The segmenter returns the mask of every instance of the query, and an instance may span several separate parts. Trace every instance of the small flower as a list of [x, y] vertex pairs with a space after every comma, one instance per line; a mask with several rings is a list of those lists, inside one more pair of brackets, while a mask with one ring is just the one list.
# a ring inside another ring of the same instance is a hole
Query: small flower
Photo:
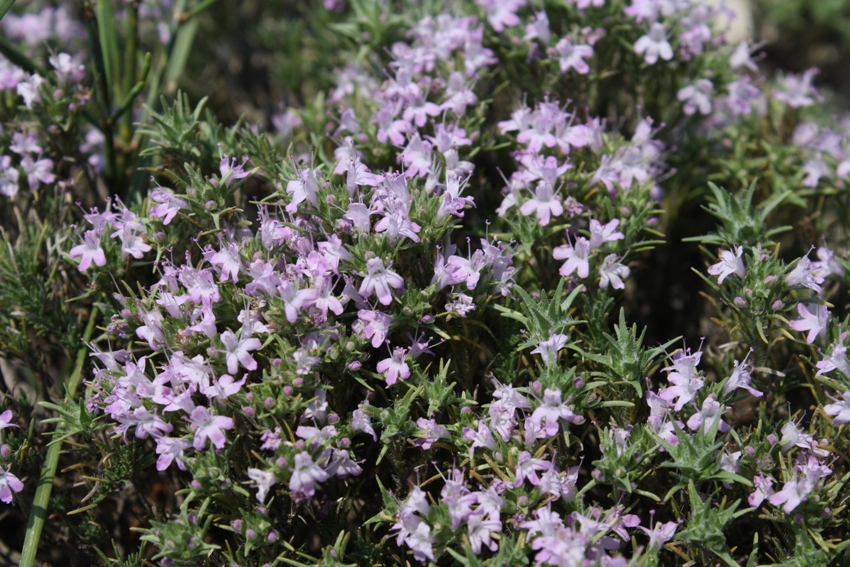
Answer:
[[793, 108], [810, 106], [822, 99], [812, 84], [813, 77], [820, 72], [818, 68], [810, 68], [801, 75], [788, 74], [780, 77], [778, 81], [777, 89], [773, 91], [773, 97], [777, 100], [784, 102], [789, 106]]
[[551, 335], [547, 340], [541, 341], [535, 349], [531, 351], [533, 355], [535, 353], [540, 354], [543, 359], [545, 365], [549, 365], [551, 363], [556, 363], [558, 359], [558, 352], [565, 346], [568, 339], [567, 335], [559, 333]]
[[106, 265], [106, 259], [104, 251], [100, 243], [100, 235], [93, 231], [89, 230], [84, 233], [84, 243], [76, 246], [72, 248], [69, 255], [72, 258], [82, 257], [78, 268], [80, 272], [86, 272], [92, 263], [100, 267]]
[[416, 441], [416, 445], [427, 451], [438, 439], [450, 437], [449, 431], [440, 425], [433, 419], [419, 418], [416, 423], [418, 427], [424, 431], [425, 436]]
[[711, 266], [707, 270], [709, 274], [718, 276], [718, 284], [722, 284], [724, 279], [731, 274], [736, 274], [742, 279], [746, 274], [746, 269], [741, 257], [743, 253], [743, 247], [736, 246], [734, 253], [724, 250], [720, 250], [720, 262]]
[[554, 49], [554, 53], [558, 59], [561, 73], [567, 73], [572, 67], [578, 74], [587, 74], [590, 68], [584, 59], [593, 56], [594, 52], [593, 48], [588, 45], [573, 45], [571, 41], [567, 38], [562, 38], [556, 45]]
[[651, 25], [649, 33], [638, 39], [634, 46], [634, 50], [639, 55], [644, 53], [644, 59], [648, 65], [653, 65], [657, 62], [659, 57], [664, 60], [668, 61], [673, 58], [673, 51], [671, 46], [666, 37], [666, 31], [662, 23], [656, 22]]
[[224, 416], [218, 416], [211, 414], [207, 408], [202, 406], [197, 406], [192, 412], [189, 420], [195, 430], [195, 434], [193, 446], [196, 450], [202, 450], [206, 444], [208, 438], [217, 449], [223, 449], [226, 442], [226, 437], [222, 430], [228, 430], [233, 429], [234, 423], [232, 418]]
[[11, 409], [9, 409], [0, 414], [0, 430], [11, 427], [20, 427], [12, 422], [13, 413]]
[[630, 268], [618, 262], [620, 257], [615, 254], [611, 254], [606, 256], [602, 263], [599, 270], [600, 278], [600, 288], [607, 289], [609, 284], [615, 289], [624, 289], [625, 285], [623, 280], [629, 277], [630, 273]]
[[257, 494], [257, 498], [260, 503], [263, 503], [271, 487], [278, 482], [274, 474], [274, 473], [255, 468], [249, 468], [247, 471], [247, 476], [257, 484], [258, 491]]
[[380, 258], [372, 258], [367, 261], [368, 274], [364, 279], [358, 292], [365, 297], [369, 297], [374, 293], [382, 305], [389, 305], [392, 301], [393, 297], [390, 288], [397, 289], [403, 288], [404, 284], [404, 280], [396, 273], [386, 268]]
[[706, 79], [699, 79], [696, 83], [687, 86], [679, 90], [677, 94], [678, 100], [684, 102], [683, 112], [687, 115], [691, 115], [699, 111], [702, 115], [707, 115], [711, 113], [712, 107], [711, 94], [713, 90], [714, 86], [712, 82]]
[[257, 369], [257, 363], [250, 354], [250, 351], [257, 350], [262, 347], [262, 342], [258, 339], [254, 337], [246, 337], [243, 329], [243, 336], [237, 339], [236, 335], [229, 329], [228, 329], [221, 334], [221, 340], [225, 347], [227, 367], [230, 374], [236, 374], [240, 363], [245, 368], [250, 371]]
[[400, 347], [395, 347], [391, 357], [383, 360], [378, 363], [376, 368], [377, 372], [383, 374], [386, 379], [387, 385], [392, 385], [396, 382], [398, 378], [407, 379], [410, 375], [410, 371], [409, 367], [405, 361], [407, 349]]
[[772, 478], [761, 475], [758, 475], [753, 478], [753, 482], [755, 489], [748, 498], [748, 502], [751, 506], [756, 507], [760, 506], [763, 501], [773, 496], [775, 492], [772, 487], [774, 482]]
[[9, 504], [12, 502], [13, 496], [13, 492], [21, 492], [24, 487], [23, 483], [13, 474], [7, 469], [0, 467], [0, 501]]
[[312, 497], [315, 493], [315, 482], [325, 482], [329, 477], [328, 473], [314, 463], [310, 454], [304, 451], [295, 456], [295, 466], [289, 484], [289, 488], [297, 502], [301, 502]]
[[718, 431], [723, 432], [729, 431], [730, 427], [720, 417], [722, 413], [720, 404], [716, 399], [715, 394], [709, 394], [704, 401], [701, 407], [700, 411], [691, 416], [687, 423], [688, 428], [694, 431], [702, 427], [703, 433], [707, 435], [713, 426], [715, 421], [719, 420]]
[[796, 307], [801, 318], [790, 322], [790, 327], [794, 330], [802, 332], [809, 331], [805, 341], [811, 345], [818, 336], [824, 337], [828, 323], [830, 313], [825, 305], [815, 305], [814, 312], [810, 312], [803, 303], [799, 303]]
[[586, 278], [589, 274], [589, 263], [588, 259], [591, 248], [588, 240], [583, 237], [577, 237], [574, 245], [570, 243], [556, 247], [553, 251], [553, 257], [557, 260], [567, 260], [559, 270], [560, 276], [567, 277], [575, 271], [580, 278]]
[[834, 417], [832, 424], [834, 426], [842, 425], [850, 422], [850, 392], [845, 392], [842, 396], [842, 400], [840, 401], [836, 400], [836, 402], [825, 406], [824, 410], [829, 416]]

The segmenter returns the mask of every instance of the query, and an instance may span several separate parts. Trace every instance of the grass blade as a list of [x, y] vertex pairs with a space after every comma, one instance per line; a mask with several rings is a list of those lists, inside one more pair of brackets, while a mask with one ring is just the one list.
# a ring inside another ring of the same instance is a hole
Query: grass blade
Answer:
[[[34, 566], [40, 538], [47, 515], [49, 502], [62, 446], [62, 442], [57, 442], [49, 447], [47, 455], [41, 471], [32, 509], [28, 522], [26, 534], [21, 556], [20, 567], [30, 567]], [[73, 399], [78, 385], [88, 350], [88, 346], [83, 345], [77, 352], [75, 367], [66, 388], [66, 395]], [[84, 335], [84, 339], [87, 343], [91, 338], [97, 317], [97, 307], [92, 310]], [[61, 423], [58, 428], [62, 427]]]

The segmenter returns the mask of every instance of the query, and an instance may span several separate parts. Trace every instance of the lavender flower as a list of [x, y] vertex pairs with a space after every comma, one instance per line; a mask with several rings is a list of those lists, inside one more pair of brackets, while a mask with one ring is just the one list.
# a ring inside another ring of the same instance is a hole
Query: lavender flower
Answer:
[[671, 46], [666, 37], [666, 31], [663, 24], [655, 21], [650, 27], [649, 33], [639, 38], [634, 47], [635, 52], [639, 55], [643, 54], [647, 64], [653, 65], [657, 62], [659, 57], [664, 60], [668, 61], [673, 58], [673, 51]]
[[312, 497], [315, 493], [315, 483], [327, 481], [329, 477], [328, 473], [315, 464], [310, 454], [304, 451], [295, 456], [295, 465], [289, 483], [289, 488], [297, 502], [302, 502]]
[[13, 492], [21, 492], [24, 487], [23, 483], [13, 474], [7, 469], [0, 467], [0, 501], [10, 505], [13, 498]]
[[810, 312], [803, 303], [799, 303], [796, 307], [801, 318], [790, 322], [789, 326], [794, 330], [802, 332], [809, 331], [805, 341], [810, 344], [819, 336], [824, 338], [830, 314], [826, 306], [821, 304], [815, 305], [814, 312]]
[[743, 247], [736, 246], [734, 253], [724, 250], [720, 250], [720, 262], [709, 267], [707, 273], [718, 276], [718, 284], [722, 284], [723, 280], [728, 276], [732, 274], [736, 274], [742, 279], [746, 274], [746, 270], [743, 261], [741, 257], [743, 253]]
[[386, 379], [387, 385], [394, 385], [399, 378], [406, 379], [410, 377], [410, 371], [409, 367], [405, 361], [407, 349], [400, 347], [395, 347], [391, 357], [383, 360], [378, 363], [376, 368], [377, 372], [383, 374]]

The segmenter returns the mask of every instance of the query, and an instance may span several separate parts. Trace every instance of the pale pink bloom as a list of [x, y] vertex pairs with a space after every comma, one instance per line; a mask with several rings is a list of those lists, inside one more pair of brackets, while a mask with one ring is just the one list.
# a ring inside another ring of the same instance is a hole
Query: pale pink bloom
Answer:
[[648, 546], [649, 549], [653, 549], [660, 550], [663, 544], [672, 539], [676, 532], [678, 526], [677, 522], [672, 521], [665, 523], [657, 522], [654, 529], [650, 530], [642, 526], [638, 526], [638, 529], [640, 529], [649, 535], [650, 539]]
[[515, 487], [520, 487], [526, 479], [534, 486], [538, 486], [541, 480], [536, 471], [543, 471], [551, 469], [552, 463], [542, 458], [533, 458], [531, 454], [527, 450], [520, 453], [515, 471]]
[[832, 344], [832, 349], [830, 354], [824, 356], [822, 360], [817, 362], [815, 366], [819, 369], [815, 376], [818, 376], [824, 373], [837, 369], [841, 371], [845, 376], [850, 377], [850, 365], [847, 360], [846, 355], [847, 348], [841, 343], [837, 342]]
[[368, 274], [365, 276], [358, 292], [364, 297], [369, 297], [374, 293], [382, 305], [389, 305], [392, 301], [392, 293], [389, 288], [398, 289], [403, 288], [404, 282], [401, 276], [385, 267], [381, 258], [372, 258], [367, 261]]
[[547, 438], [553, 437], [558, 434], [559, 426], [559, 419], [564, 419], [576, 423], [581, 422], [583, 418], [573, 412], [566, 402], [562, 402], [560, 390], [547, 388], [544, 393], [543, 402], [533, 413], [529, 420], [544, 432]]
[[396, 382], [398, 378], [407, 379], [410, 375], [410, 371], [409, 367], [405, 361], [407, 350], [401, 347], [395, 347], [391, 357], [378, 362], [376, 369], [378, 373], [383, 374], [386, 379], [387, 385], [392, 385]]
[[625, 265], [618, 262], [619, 258], [616, 254], [611, 254], [606, 256], [601, 265], [599, 270], [600, 278], [600, 288], [606, 289], [610, 283], [613, 289], [624, 289], [625, 285], [623, 280], [629, 277], [630, 273], [630, 268]]
[[183, 461], [183, 455], [185, 450], [192, 446], [191, 442], [185, 439], [162, 436], [156, 439], [157, 444], [156, 453], [160, 455], [156, 464], [157, 471], [165, 471], [176, 459], [178, 468], [185, 471], [186, 467]]
[[85, 232], [84, 237], [84, 243], [76, 246], [71, 249], [69, 254], [71, 258], [82, 257], [78, 268], [80, 272], [84, 272], [90, 267], [92, 262], [101, 267], [106, 264], [106, 259], [104, 251], [100, 243], [100, 236], [95, 232], [90, 230]]
[[828, 324], [830, 313], [825, 305], [819, 304], [815, 306], [814, 312], [810, 312], [803, 303], [799, 303], [796, 307], [801, 318], [790, 322], [790, 327], [794, 330], [802, 332], [809, 331], [805, 341], [811, 345], [818, 336], [825, 337], [826, 328]]
[[211, 414], [207, 408], [202, 406], [198, 406], [191, 412], [190, 421], [195, 431], [193, 446], [196, 450], [202, 450], [206, 444], [208, 438], [217, 449], [223, 449], [226, 442], [226, 438], [223, 430], [228, 430], [233, 429], [234, 423], [232, 418], [224, 416], [218, 416]]
[[842, 400], [840, 401], [836, 400], [836, 402], [825, 406], [824, 410], [829, 416], [834, 417], [832, 424], [834, 426], [842, 425], [850, 422], [850, 392], [845, 392], [842, 396]]
[[634, 46], [634, 50], [639, 55], [644, 53], [644, 59], [648, 64], [652, 65], [656, 63], [659, 57], [664, 60], [668, 61], [673, 58], [673, 51], [671, 46], [666, 37], [666, 31], [664, 27], [661, 23], [656, 22], [651, 25], [649, 33], [638, 39]]
[[491, 537], [492, 532], [502, 532], [502, 524], [499, 518], [498, 514], [489, 514], [485, 516], [478, 514], [473, 514], [467, 520], [469, 539], [471, 548], [475, 554], [479, 554], [482, 546], [486, 546], [492, 551], [498, 550], [498, 544]]
[[589, 242], [591, 249], [596, 249], [606, 242], [612, 242], [624, 239], [624, 234], [616, 230], [620, 223], [620, 219], [614, 219], [604, 225], [595, 219], [591, 219], [589, 228], [591, 234]]
[[773, 496], [775, 492], [773, 489], [773, 479], [762, 475], [758, 475], [753, 478], [753, 482], [755, 489], [748, 498], [748, 502], [751, 506], [756, 507], [760, 506], [763, 501]]
[[583, 237], [577, 237], [574, 245], [570, 244], [563, 245], [556, 247], [553, 251], [553, 257], [557, 260], [567, 260], [559, 270], [560, 276], [567, 277], [575, 271], [580, 278], [586, 278], [589, 274], [589, 254], [591, 250], [589, 241]]
[[531, 351], [533, 355], [535, 353], [540, 354], [544, 362], [547, 366], [551, 363], [557, 362], [558, 358], [558, 353], [565, 345], [568, 339], [567, 335], [559, 333], [551, 335], [546, 341], [541, 341], [535, 349]]
[[694, 84], [686, 86], [678, 91], [677, 96], [678, 100], [684, 102], [683, 110], [686, 115], [691, 115], [699, 111], [700, 114], [707, 115], [711, 113], [712, 107], [711, 95], [714, 87], [713, 83], [707, 79], [699, 79]]
[[527, 216], [535, 212], [541, 226], [545, 226], [549, 224], [552, 215], [557, 216], [563, 214], [563, 207], [560, 201], [560, 196], [555, 193], [554, 188], [550, 184], [540, 182], [537, 186], [534, 192], [534, 197], [526, 202], [520, 207], [520, 211], [523, 215]]
[[584, 59], [593, 56], [594, 52], [593, 48], [588, 45], [573, 45], [571, 41], [567, 38], [562, 38], [556, 45], [554, 49], [554, 55], [558, 58], [561, 73], [567, 73], [572, 67], [580, 74], [588, 74], [590, 67]]
[[294, 468], [289, 483], [289, 488], [297, 502], [301, 502], [312, 497], [315, 493], [315, 482], [325, 482], [329, 477], [327, 472], [314, 463], [310, 454], [304, 451], [295, 456]]
[[719, 421], [719, 425], [717, 429], [720, 432], [728, 432], [731, 427], [720, 418], [721, 412], [721, 405], [716, 399], [715, 394], [709, 394], [704, 401], [701, 408], [698, 412], [691, 416], [687, 423], [688, 428], [695, 431], [701, 427], [704, 434], [708, 434], [717, 419]]
[[0, 501], [10, 505], [13, 499], [13, 492], [21, 492], [24, 487], [23, 483], [13, 474], [8, 470], [0, 467]]
[[247, 476], [257, 484], [258, 491], [257, 494], [257, 498], [260, 503], [263, 503], [269, 491], [273, 485], [277, 483], [277, 480], [274, 473], [255, 468], [249, 468], [247, 471]]
[[12, 421], [13, 414], [11, 409], [9, 409], [0, 414], [0, 430], [7, 428], [14, 427], [19, 427], [18, 425], [11, 423]]
[[229, 374], [235, 374], [238, 370], [239, 363], [249, 371], [256, 370], [257, 366], [256, 362], [250, 354], [250, 351], [257, 350], [262, 347], [262, 343], [258, 338], [247, 336], [246, 338], [244, 330], [242, 338], [238, 338], [229, 328], [221, 334], [221, 340], [225, 347], [226, 351], [226, 361]]
[[711, 266], [707, 270], [709, 274], [718, 276], [718, 284], [722, 284], [723, 280], [728, 276], [732, 274], [736, 274], [742, 278], [746, 275], [746, 270], [742, 259], [743, 247], [737, 246], [734, 252], [723, 250], [720, 251], [720, 262]]
[[659, 397], [669, 403], [675, 402], [674, 410], [678, 412], [689, 402], [694, 399], [696, 393], [704, 384], [704, 380], [700, 379], [696, 372], [696, 367], [699, 362], [702, 353], [699, 351], [690, 355], [680, 355], [673, 365], [663, 370], [673, 370], [668, 375], [668, 381], [674, 385], [659, 392]]

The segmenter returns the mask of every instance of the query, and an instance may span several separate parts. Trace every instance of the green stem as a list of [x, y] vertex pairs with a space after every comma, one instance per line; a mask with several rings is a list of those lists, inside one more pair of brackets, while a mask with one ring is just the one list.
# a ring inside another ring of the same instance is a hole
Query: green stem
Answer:
[[[46, 458], [41, 471], [31, 513], [29, 519], [19, 567], [30, 567], [34, 566], [40, 538], [47, 515], [49, 501], [52, 491], [54, 478], [56, 474], [62, 443], [57, 442], [49, 446]], [[75, 368], [66, 387], [66, 394], [69, 399], [73, 399], [79, 383], [88, 348], [85, 344], [77, 352]], [[91, 338], [97, 317], [97, 307], [93, 307], [84, 335], [84, 339], [87, 343]], [[57, 427], [57, 433], [64, 429], [61, 423]]]
[[11, 62], [29, 73], [33, 74], [37, 73], [43, 77], [47, 74], [43, 68], [38, 65], [12, 45], [4, 36], [0, 35], [0, 52]]
[[0, 3], [0, 21], [4, 17], [7, 12], [11, 9], [15, 2], [15, 0], [2, 0]]

